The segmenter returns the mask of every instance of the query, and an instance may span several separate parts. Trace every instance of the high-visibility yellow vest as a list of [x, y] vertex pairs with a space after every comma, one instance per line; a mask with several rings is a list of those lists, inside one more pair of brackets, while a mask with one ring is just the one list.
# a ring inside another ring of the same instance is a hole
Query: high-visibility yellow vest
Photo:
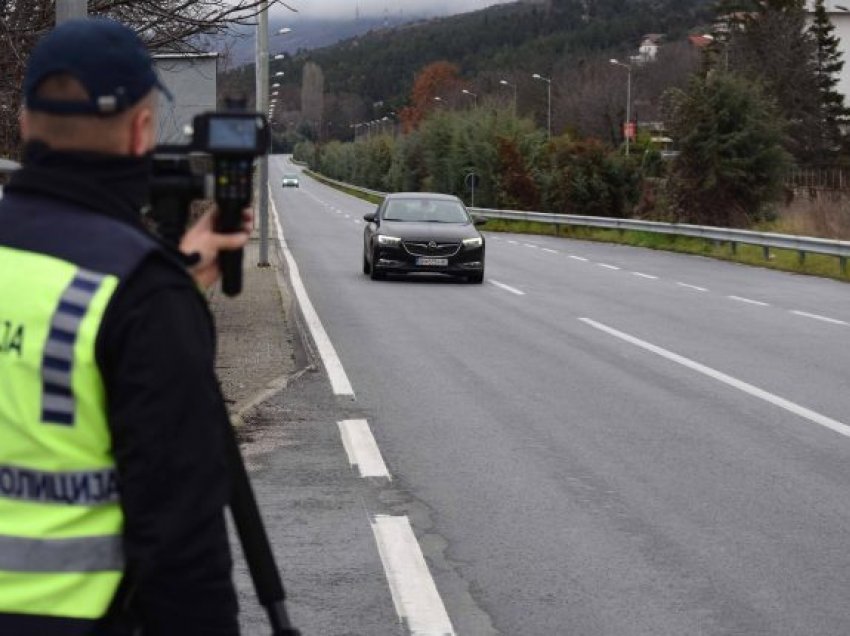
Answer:
[[[0, 205], [0, 471], [0, 613], [25, 614], [95, 620], [105, 615], [122, 579], [124, 567], [121, 540], [123, 524], [107, 417], [104, 383], [95, 359], [96, 339], [107, 308], [124, 270], [129, 271], [143, 256], [145, 242], [132, 237], [134, 231], [106, 217], [35, 209], [9, 214], [9, 200]], [[85, 246], [85, 236], [98, 236], [117, 228], [117, 246], [108, 247], [125, 262], [108, 274], [47, 250], [38, 250], [39, 232], [48, 232], [47, 244], [62, 245], [63, 237], [50, 234], [52, 226], [60, 234], [67, 227], [67, 241], [82, 241], [73, 251], [94, 254], [94, 263], [109, 260], [93, 246]]]

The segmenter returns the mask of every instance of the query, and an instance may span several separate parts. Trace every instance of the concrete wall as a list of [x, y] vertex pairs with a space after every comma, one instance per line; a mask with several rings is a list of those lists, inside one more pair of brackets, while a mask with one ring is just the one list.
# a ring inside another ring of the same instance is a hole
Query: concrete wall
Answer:
[[185, 143], [189, 140], [184, 133], [185, 128], [191, 125], [194, 115], [217, 109], [217, 54], [168, 54], [154, 56], [157, 70], [163, 82], [175, 97], [172, 103], [164, 96], [160, 96], [159, 127], [158, 143], [179, 144]]

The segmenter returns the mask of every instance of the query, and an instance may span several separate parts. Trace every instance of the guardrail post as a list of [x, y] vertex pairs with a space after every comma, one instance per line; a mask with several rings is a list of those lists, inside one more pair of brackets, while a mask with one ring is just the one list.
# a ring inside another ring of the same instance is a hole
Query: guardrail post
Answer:
[[733, 241], [731, 242], [730, 243], [731, 253], [733, 256], [737, 256], [737, 243]]
[[839, 261], [840, 271], [842, 275], [847, 275], [847, 257], [841, 256], [840, 258], [839, 256]]
[[770, 247], [768, 246], [763, 246], [763, 256], [764, 260], [770, 260]]
[[803, 265], [805, 264], [806, 256], [806, 252], [801, 250], [798, 253], [798, 264], [802, 266]]

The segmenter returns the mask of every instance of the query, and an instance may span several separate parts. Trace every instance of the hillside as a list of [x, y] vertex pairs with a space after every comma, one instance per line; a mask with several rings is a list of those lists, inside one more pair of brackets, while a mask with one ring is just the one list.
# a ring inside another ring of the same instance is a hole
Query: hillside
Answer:
[[[315, 19], [298, 17], [289, 20], [274, 15], [270, 21], [270, 32], [274, 34], [282, 27], [291, 27], [294, 31], [286, 37], [272, 37], [271, 44], [274, 52], [296, 53], [332, 46], [340, 41], [349, 40], [383, 28], [395, 28], [407, 22], [421, 20], [423, 16], [415, 15], [394, 14], [387, 16], [364, 16], [357, 19]], [[231, 65], [243, 65], [253, 63], [255, 52], [255, 26], [237, 27], [225, 36], [214, 41], [214, 49], [223, 49], [226, 45], [230, 49]]]
[[446, 59], [460, 66], [464, 75], [470, 77], [489, 71], [535, 70], [548, 74], [560, 66], [577, 64], [582, 58], [604, 50], [634, 51], [645, 33], [665, 33], [671, 41], [681, 37], [692, 27], [708, 21], [710, 0], [552, 0], [548, 3], [524, 2], [497, 6], [467, 14], [421, 22], [371, 33], [341, 42], [333, 46], [300, 54], [280, 67], [287, 72], [287, 82], [300, 82], [300, 69], [308, 59], [318, 63], [325, 73], [326, 93], [350, 93], [375, 101], [402, 102], [408, 94], [415, 73], [431, 61]]

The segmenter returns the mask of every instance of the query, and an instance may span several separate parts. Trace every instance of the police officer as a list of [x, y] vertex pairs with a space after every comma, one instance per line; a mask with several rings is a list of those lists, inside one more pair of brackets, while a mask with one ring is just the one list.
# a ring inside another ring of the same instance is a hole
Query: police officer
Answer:
[[216, 235], [211, 217], [204, 217], [184, 238], [180, 251], [171, 253], [145, 232], [140, 215], [147, 201], [151, 151], [155, 141], [157, 89], [162, 89], [144, 45], [130, 29], [106, 19], [90, 19], [67, 22], [46, 36], [33, 51], [25, 77], [21, 131], [25, 146], [23, 166], [6, 188], [0, 206], [0, 634], [14, 636], [142, 633], [146, 635], [237, 634], [237, 607], [223, 510], [230, 494], [223, 449], [228, 416], [214, 371], [214, 326], [200, 289], [217, 281], [216, 253], [245, 245], [248, 233]]

